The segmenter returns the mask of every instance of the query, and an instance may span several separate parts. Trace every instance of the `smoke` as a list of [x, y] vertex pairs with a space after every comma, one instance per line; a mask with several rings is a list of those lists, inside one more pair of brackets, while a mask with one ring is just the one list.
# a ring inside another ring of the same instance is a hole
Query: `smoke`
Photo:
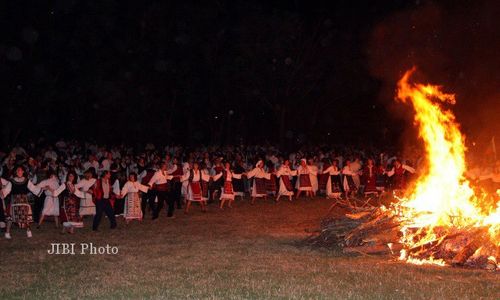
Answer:
[[[376, 25], [371, 34], [367, 50], [371, 73], [383, 82], [380, 99], [390, 111], [410, 122], [411, 118], [409, 108], [394, 102], [394, 93], [397, 82], [404, 72], [413, 66], [417, 66], [418, 70], [416, 80], [443, 85], [446, 92], [456, 93], [457, 103], [453, 109], [470, 143], [474, 142], [478, 145], [486, 145], [491, 141], [491, 137], [496, 135], [496, 140], [500, 142], [500, 89], [500, 6], [496, 0], [478, 1], [425, 2], [391, 15]], [[403, 135], [415, 136], [407, 131]]]

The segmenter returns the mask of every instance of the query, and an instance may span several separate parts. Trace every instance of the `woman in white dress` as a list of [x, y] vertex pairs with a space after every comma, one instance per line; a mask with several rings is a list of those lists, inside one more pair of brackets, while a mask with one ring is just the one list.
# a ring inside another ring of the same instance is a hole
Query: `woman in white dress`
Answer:
[[208, 183], [210, 179], [210, 175], [204, 171], [200, 170], [198, 162], [193, 162], [193, 168], [186, 173], [181, 179], [182, 182], [188, 181], [186, 200], [185, 214], [187, 214], [192, 203], [192, 202], [196, 202], [200, 203], [201, 209], [204, 212], [206, 212], [206, 208], [208, 197]]
[[93, 189], [96, 182], [96, 178], [93, 178], [93, 171], [89, 169], [84, 172], [84, 179], [80, 180], [74, 187], [80, 192], [82, 192], [77, 194], [84, 195], [80, 202], [79, 214], [82, 218], [86, 215], [95, 215], [96, 211], [95, 205], [93, 201]]
[[276, 202], [278, 202], [280, 197], [283, 196], [287, 196], [289, 197], [289, 201], [292, 201], [292, 198], [294, 194], [293, 186], [290, 178], [297, 175], [297, 171], [290, 168], [290, 162], [289, 160], [285, 160], [279, 169], [276, 173], [276, 175], [279, 179], [279, 186], [278, 193], [276, 198]]
[[137, 220], [142, 221], [143, 216], [141, 206], [141, 196], [140, 192], [147, 193], [149, 187], [141, 184], [137, 180], [137, 175], [134, 171], [129, 174], [129, 179], [124, 185], [121, 191], [119, 198], [125, 198], [124, 215], [127, 225], [130, 220]]
[[305, 159], [302, 159], [300, 165], [297, 169], [298, 180], [297, 181], [297, 190], [298, 188], [297, 198], [302, 194], [300, 193], [304, 193], [308, 196], [312, 197], [314, 193], [313, 191], [313, 187], [311, 181], [311, 174], [316, 175], [318, 174], [314, 173], [314, 170], [309, 167]]
[[271, 174], [266, 172], [264, 169], [264, 164], [262, 160], [259, 160], [256, 165], [254, 169], [247, 173], [247, 178], [250, 179], [254, 176], [254, 180], [252, 186], [251, 199], [252, 197], [251, 203], [253, 206], [256, 198], [263, 198], [267, 197], [266, 181], [264, 180], [268, 180], [271, 178]]
[[331, 166], [324, 170], [322, 174], [328, 174], [328, 178], [326, 188], [326, 194], [327, 198], [335, 198], [337, 199], [341, 197], [342, 190], [341, 177], [341, 171], [339, 167], [338, 166], [338, 161], [334, 160]]
[[39, 228], [42, 224], [46, 216], [54, 216], [56, 229], [59, 227], [59, 217], [60, 213], [59, 209], [60, 207], [59, 200], [58, 196], [66, 189], [64, 184], [59, 185], [59, 178], [58, 180], [57, 175], [54, 171], [50, 170], [48, 172], [48, 178], [42, 181], [38, 185], [38, 187], [46, 191], [45, 192], [46, 199], [45, 197], [44, 205], [39, 222], [37, 227]]
[[316, 196], [316, 194], [318, 190], [319, 187], [317, 173], [318, 175], [318, 170], [319, 170], [314, 160], [313, 159], [309, 159], [308, 163], [308, 167], [311, 172], [309, 174], [312, 188], [313, 196]]
[[232, 206], [232, 202], [234, 201], [235, 195], [234, 189], [232, 183], [233, 178], [237, 179], [241, 179], [242, 174], [235, 174], [232, 172], [230, 163], [226, 162], [224, 166], [224, 170], [218, 174], [213, 177], [213, 180], [216, 181], [223, 176], [224, 181], [221, 195], [220, 200], [220, 209], [223, 209], [225, 202], [228, 201], [228, 207], [231, 208]]
[[348, 199], [350, 195], [355, 194], [357, 191], [357, 187], [353, 179], [353, 176], [358, 174], [358, 172], [354, 171], [351, 167], [351, 162], [350, 160], [346, 160], [346, 164], [343, 169], [342, 171], [343, 179], [343, 186], [345, 193], [346, 199]]

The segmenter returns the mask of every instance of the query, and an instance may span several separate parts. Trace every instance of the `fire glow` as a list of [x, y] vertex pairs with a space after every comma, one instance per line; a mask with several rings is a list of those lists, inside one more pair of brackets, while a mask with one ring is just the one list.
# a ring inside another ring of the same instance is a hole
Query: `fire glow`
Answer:
[[[455, 96], [443, 92], [440, 86], [411, 83], [409, 80], [415, 69], [406, 72], [399, 82], [396, 100], [412, 106], [415, 113], [414, 121], [425, 147], [427, 166], [421, 174], [413, 187], [409, 189], [394, 208], [400, 217], [403, 249], [400, 254], [400, 259], [416, 264], [426, 264], [445, 265], [450, 261], [454, 262], [476, 256], [488, 257], [488, 261], [497, 268], [500, 248], [500, 212], [497, 202], [495, 207], [485, 207], [484, 195], [476, 195], [470, 183], [464, 176], [466, 170], [464, 137], [461, 133], [453, 112], [443, 107], [448, 104], [455, 104]], [[428, 251], [431, 247], [440, 251]], [[473, 253], [462, 253], [468, 251]]]

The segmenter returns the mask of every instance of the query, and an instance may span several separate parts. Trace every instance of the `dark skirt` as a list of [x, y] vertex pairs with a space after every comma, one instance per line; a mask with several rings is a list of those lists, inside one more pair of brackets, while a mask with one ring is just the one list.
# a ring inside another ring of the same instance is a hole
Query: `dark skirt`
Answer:
[[276, 193], [277, 189], [276, 180], [277, 179], [276, 175], [272, 174], [269, 180], [266, 180], [266, 188], [267, 192], [274, 193]]
[[237, 192], [243, 193], [245, 189], [244, 188], [244, 184], [243, 179], [234, 179], [233, 177], [232, 183], [234, 191]]
[[352, 176], [350, 175], [344, 175], [344, 179], [345, 181], [344, 185], [348, 185], [346, 186], [349, 191], [356, 191], [357, 189], [357, 187], [354, 181]]
[[61, 213], [60, 215], [62, 223], [77, 227], [83, 227], [83, 223], [79, 213], [80, 207], [80, 199], [73, 194], [63, 197]]
[[331, 189], [332, 193], [338, 193], [342, 192], [342, 188], [341, 179], [340, 175], [331, 175], [330, 178]]
[[255, 193], [261, 195], [265, 194], [267, 193], [266, 188], [266, 180], [263, 178], [255, 178], [255, 186], [256, 190]]
[[28, 201], [28, 198], [26, 194], [18, 194], [16, 195], [12, 195], [11, 200], [12, 201], [9, 206], [7, 221], [8, 219], [14, 223], [17, 223], [20, 228], [28, 228], [29, 224], [33, 222], [32, 212], [31, 207]]

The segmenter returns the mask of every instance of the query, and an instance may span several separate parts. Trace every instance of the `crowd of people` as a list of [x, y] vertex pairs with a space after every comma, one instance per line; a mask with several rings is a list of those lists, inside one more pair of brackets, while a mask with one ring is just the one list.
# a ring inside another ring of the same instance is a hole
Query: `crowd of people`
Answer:
[[[257, 199], [270, 198], [277, 202], [283, 197], [291, 202], [294, 197], [310, 197], [345, 198], [372, 193], [379, 194], [386, 190], [403, 190], [419, 168], [423, 158], [418, 151], [404, 157], [375, 150], [355, 150], [349, 147], [304, 147], [296, 151], [284, 152], [273, 146], [238, 146], [186, 148], [178, 146], [167, 146], [159, 149], [153, 144], [135, 148], [125, 145], [108, 147], [90, 143], [60, 140], [54, 143], [41, 142], [18, 145], [1, 154], [0, 226], [5, 232], [5, 238], [11, 239], [12, 224], [26, 231], [27, 237], [32, 237], [33, 222], [38, 229], [48, 217], [54, 218], [56, 227], [61, 227], [63, 232], [73, 233], [75, 229], [83, 227], [85, 219], [92, 219], [92, 229], [97, 231], [104, 213], [109, 221], [111, 229], [117, 227], [116, 219], [122, 216], [127, 223], [135, 220], [142, 221], [149, 212], [153, 220], [158, 219], [165, 205], [167, 218], [174, 218], [175, 209], [183, 209], [187, 215], [195, 202], [204, 213], [211, 204], [221, 210], [231, 208], [236, 197], [250, 196], [250, 204], [254, 204]], [[476, 172], [477, 180], [497, 178]], [[496, 172], [500, 169], [497, 163]]]

